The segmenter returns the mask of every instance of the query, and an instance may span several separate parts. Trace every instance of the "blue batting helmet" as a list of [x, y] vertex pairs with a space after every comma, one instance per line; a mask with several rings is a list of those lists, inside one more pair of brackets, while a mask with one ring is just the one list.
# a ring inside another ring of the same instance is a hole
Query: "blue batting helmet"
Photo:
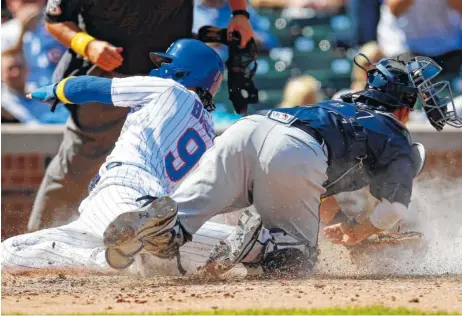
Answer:
[[217, 91], [223, 79], [224, 65], [219, 55], [210, 47], [200, 41], [192, 39], [180, 39], [171, 44], [165, 53], [150, 53], [150, 57], [153, 62], [158, 68], [151, 71], [149, 75], [164, 78], [172, 79], [181, 84], [187, 87], [201, 88], [209, 93], [213, 96]]

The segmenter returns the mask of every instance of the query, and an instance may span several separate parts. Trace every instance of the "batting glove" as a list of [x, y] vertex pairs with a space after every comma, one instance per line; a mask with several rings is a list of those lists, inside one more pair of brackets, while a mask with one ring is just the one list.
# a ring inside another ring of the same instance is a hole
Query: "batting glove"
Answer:
[[58, 105], [63, 105], [69, 102], [62, 102], [65, 101], [60, 99], [56, 92], [58, 86], [64, 84], [64, 80], [54, 84], [48, 85], [40, 88], [27, 95], [26, 97], [30, 99], [34, 99], [48, 104], [51, 106], [51, 110], [53, 113]]
[[28, 98], [37, 100], [45, 103], [52, 104], [57, 100], [59, 101], [59, 100], [55, 93], [55, 88], [57, 84], [52, 84], [37, 89], [28, 95], [27, 96]]

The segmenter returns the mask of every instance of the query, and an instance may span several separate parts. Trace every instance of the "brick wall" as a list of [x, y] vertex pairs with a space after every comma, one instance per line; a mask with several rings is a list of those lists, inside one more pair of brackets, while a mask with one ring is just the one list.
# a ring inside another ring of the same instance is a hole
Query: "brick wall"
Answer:
[[1, 173], [2, 193], [1, 213], [2, 225], [1, 238], [2, 240], [10, 236], [26, 231], [28, 218], [32, 207], [36, 192], [38, 189], [45, 171], [45, 169], [52, 156], [48, 155], [35, 153], [25, 154], [16, 154], [6, 153], [2, 155]]
[[[33, 153], [29, 154], [19, 154], [4, 153], [2, 156], [2, 203], [1, 207], [2, 215], [2, 229], [1, 236], [2, 240], [10, 236], [25, 232], [27, 227], [28, 218], [31, 210], [36, 192], [39, 186], [46, 167], [53, 155]], [[462, 177], [462, 148], [458, 151], [429, 153], [423, 175], [423, 177], [431, 177], [436, 175], [450, 177]]]

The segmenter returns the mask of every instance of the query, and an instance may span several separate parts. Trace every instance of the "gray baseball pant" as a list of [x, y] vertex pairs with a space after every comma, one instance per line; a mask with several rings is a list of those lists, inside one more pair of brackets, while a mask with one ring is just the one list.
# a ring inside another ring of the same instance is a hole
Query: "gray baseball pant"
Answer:
[[260, 115], [253, 115], [242, 119], [231, 126], [220, 136], [216, 138], [214, 146], [207, 151], [201, 159], [197, 168], [189, 175], [171, 197], [178, 203], [180, 222], [189, 233], [193, 234], [212, 216], [229, 212], [253, 205], [262, 218], [263, 224], [268, 229], [279, 228], [313, 246], [317, 243], [319, 224], [319, 208], [322, 195], [325, 191], [323, 184], [326, 180], [327, 159], [326, 154], [320, 144], [311, 136], [298, 128], [287, 126]]

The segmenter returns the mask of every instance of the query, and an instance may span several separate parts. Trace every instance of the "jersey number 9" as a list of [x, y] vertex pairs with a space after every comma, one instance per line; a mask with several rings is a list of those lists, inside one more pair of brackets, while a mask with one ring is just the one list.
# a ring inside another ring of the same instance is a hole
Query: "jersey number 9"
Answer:
[[[182, 162], [181, 166], [177, 168], [174, 164], [175, 158], [172, 152], [168, 153], [165, 158], [165, 163], [166, 171], [168, 176], [173, 182], [177, 182], [181, 180], [196, 164], [200, 159], [205, 152], [207, 148], [205, 143], [196, 130], [189, 128], [178, 140], [177, 145], [178, 155]], [[195, 149], [191, 152], [188, 151], [188, 146], [191, 146], [191, 142], [195, 144]]]

